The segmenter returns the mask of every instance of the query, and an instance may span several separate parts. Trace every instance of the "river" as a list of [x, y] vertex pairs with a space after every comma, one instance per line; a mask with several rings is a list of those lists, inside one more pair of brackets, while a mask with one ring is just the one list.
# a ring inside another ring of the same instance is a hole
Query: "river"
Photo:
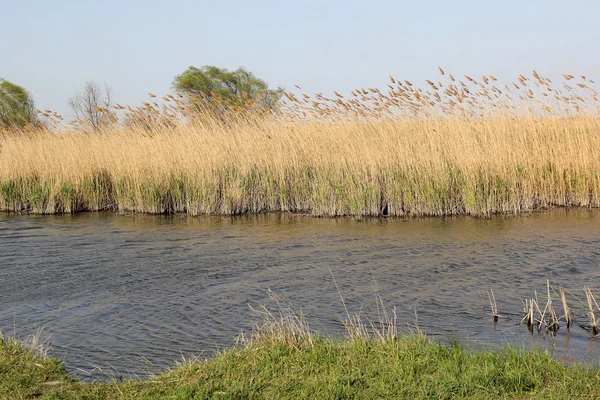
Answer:
[[[51, 346], [51, 354], [64, 360], [68, 370], [85, 379], [144, 376], [172, 366], [184, 356], [211, 357], [216, 349], [231, 347], [240, 331], [249, 332], [257, 318], [249, 308], [263, 304], [276, 311], [270, 292], [305, 316], [312, 329], [331, 335], [343, 334], [344, 311], [340, 293], [350, 311], [377, 320], [375, 286], [388, 309], [395, 306], [400, 330], [414, 329], [415, 324], [431, 337], [444, 341], [455, 339], [478, 346], [512, 343], [521, 346], [542, 346], [564, 361], [595, 362], [600, 355], [600, 340], [590, 340], [588, 332], [576, 326], [568, 334], [563, 326], [554, 341], [547, 335], [529, 333], [526, 327], [517, 325], [522, 316], [522, 298], [544, 294], [547, 278], [556, 289], [561, 285], [583, 298], [583, 285], [589, 285], [600, 296], [600, 210], [554, 210], [526, 215], [483, 219], [468, 218], [384, 219], [328, 219], [297, 215], [273, 214], [239, 217], [199, 217], [128, 215], [96, 213], [61, 216], [26, 216], [0, 215], [0, 328], [5, 336], [25, 337], [43, 326], [43, 335]], [[501, 315], [505, 316], [495, 323], [484, 306], [489, 288], [493, 289]], [[585, 310], [575, 309], [579, 322], [585, 322]], [[573, 309], [579, 303], [569, 300]]]

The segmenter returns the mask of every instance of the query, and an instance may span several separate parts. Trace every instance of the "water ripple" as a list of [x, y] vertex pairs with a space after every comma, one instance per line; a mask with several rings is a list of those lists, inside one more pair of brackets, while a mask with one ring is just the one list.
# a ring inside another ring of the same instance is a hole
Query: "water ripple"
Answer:
[[[215, 350], [231, 345], [241, 330], [249, 331], [254, 318], [248, 308], [269, 302], [269, 289], [307, 316], [312, 328], [336, 334], [342, 333], [344, 312], [332, 273], [350, 311], [377, 317], [374, 283], [387, 306], [396, 306], [401, 326], [418, 324], [425, 332], [445, 340], [453, 337], [488, 344], [514, 343], [546, 347], [562, 358], [592, 360], [600, 357], [600, 342], [588, 340], [586, 332], [575, 328], [569, 336], [560, 333], [553, 347], [550, 341], [515, 325], [522, 307], [520, 298], [543, 292], [546, 279], [577, 292], [586, 284], [600, 292], [600, 228], [598, 211], [585, 210], [571, 211], [557, 210], [520, 217], [481, 219], [457, 218], [409, 220], [373, 220], [323, 219], [279, 214], [245, 217], [158, 217], [138, 215], [84, 214], [73, 216], [0, 216], [0, 328], [6, 334], [25, 336], [41, 326], [50, 338], [54, 354], [64, 359], [69, 370], [85, 378], [105, 377], [108, 371], [114, 375], [135, 376], [170, 366], [184, 355], [210, 356]], [[509, 317], [494, 324], [484, 309], [487, 289], [493, 287], [501, 313]]]

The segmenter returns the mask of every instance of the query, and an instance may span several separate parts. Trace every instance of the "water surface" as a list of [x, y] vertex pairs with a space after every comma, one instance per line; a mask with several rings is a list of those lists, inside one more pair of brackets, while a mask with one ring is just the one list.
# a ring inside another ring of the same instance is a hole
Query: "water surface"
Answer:
[[[587, 332], [577, 327], [568, 336], [563, 327], [554, 342], [545, 335], [531, 334], [517, 323], [521, 318], [521, 298], [531, 297], [535, 289], [541, 297], [547, 279], [582, 295], [582, 287], [587, 284], [600, 293], [600, 212], [591, 210], [558, 210], [515, 217], [382, 220], [326, 219], [280, 214], [239, 217], [195, 217], [95, 214], [68, 216], [0, 216], [0, 329], [6, 334], [24, 337], [42, 326], [52, 348], [52, 354], [65, 360], [68, 369], [82, 377], [140, 376], [172, 365], [183, 356], [211, 357], [215, 349], [230, 347], [241, 330], [250, 331], [253, 319], [249, 306], [266, 305], [277, 308], [269, 298], [269, 289], [284, 302], [302, 310], [313, 329], [330, 334], [341, 334], [344, 311], [332, 274], [350, 310], [377, 319], [374, 284], [388, 307], [396, 306], [400, 327], [417, 325], [428, 334], [446, 340], [454, 338], [471, 343], [534, 345], [549, 348], [559, 359], [593, 362], [600, 356], [600, 340], [590, 340]], [[488, 287], [493, 288], [501, 314], [507, 316], [495, 325], [483, 306]], [[575, 310], [581, 323], [586, 316], [582, 310]]]

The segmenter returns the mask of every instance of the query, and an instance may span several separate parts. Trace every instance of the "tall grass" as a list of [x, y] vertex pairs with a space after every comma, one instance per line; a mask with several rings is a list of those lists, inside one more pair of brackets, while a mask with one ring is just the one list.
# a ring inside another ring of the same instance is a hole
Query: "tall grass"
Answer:
[[566, 366], [552, 359], [550, 353], [535, 349], [523, 350], [508, 346], [497, 349], [474, 350], [454, 342], [449, 346], [430, 340], [423, 335], [395, 334], [385, 330], [371, 336], [355, 335], [357, 327], [352, 320], [347, 321], [348, 334], [345, 340], [338, 340], [311, 333], [302, 319], [285, 310], [279, 315], [268, 315], [264, 325], [260, 326], [250, 339], [218, 354], [215, 358], [208, 360], [193, 358], [185, 360], [172, 369], [146, 380], [110, 380], [103, 382], [82, 382], [67, 374], [62, 363], [57, 359], [40, 357], [30, 348], [11, 338], [0, 340], [0, 397], [14, 399], [26, 398], [61, 399], [142, 399], [251, 398], [255, 399], [408, 398], [420, 399], [481, 398], [559, 398], [596, 398], [600, 390], [599, 368], [577, 364]]
[[532, 79], [522, 76], [512, 85], [500, 85], [493, 76], [485, 76], [477, 80], [467, 76], [462, 83], [444, 72], [444, 82], [429, 81], [426, 90], [391, 78], [387, 93], [374, 88], [353, 90], [349, 99], [338, 93], [333, 98], [287, 93], [280, 113], [269, 115], [241, 111], [224, 115], [212, 112], [190, 114], [186, 100], [167, 95], [162, 102], [128, 109], [122, 123], [115, 123], [98, 132], [87, 132], [76, 124], [42, 132], [0, 132], [0, 210], [39, 213], [69, 213], [82, 211], [113, 210], [152, 213], [231, 214], [277, 211], [307, 213], [326, 216], [489, 215], [497, 213], [514, 214], [553, 206], [592, 207], [600, 206], [600, 108], [590, 80], [566, 75], [561, 89], [552, 88], [550, 80], [535, 73]]

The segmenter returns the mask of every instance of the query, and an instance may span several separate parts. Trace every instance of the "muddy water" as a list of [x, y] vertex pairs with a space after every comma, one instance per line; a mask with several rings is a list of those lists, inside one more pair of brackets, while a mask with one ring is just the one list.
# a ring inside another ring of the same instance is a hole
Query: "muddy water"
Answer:
[[[390, 220], [321, 219], [277, 214], [238, 218], [224, 217], [193, 218], [103, 214], [85, 214], [74, 216], [0, 216], [0, 329], [6, 334], [24, 337], [42, 326], [52, 348], [52, 354], [65, 360], [68, 369], [82, 377], [139, 376], [174, 364], [183, 355], [211, 356], [215, 349], [230, 346], [241, 330], [248, 332], [254, 319], [249, 307], [264, 304], [276, 308], [269, 298], [269, 289], [284, 302], [302, 310], [313, 329], [334, 335], [341, 333], [344, 311], [332, 274], [351, 311], [377, 318], [373, 281], [388, 307], [396, 306], [400, 328], [417, 323], [422, 330], [445, 341], [454, 338], [476, 344], [493, 345], [510, 342], [520, 345], [546, 347], [560, 359], [595, 362], [600, 354], [600, 340], [590, 340], [587, 332], [577, 326], [568, 335], [563, 327], [554, 342], [547, 336], [529, 333], [525, 327], [514, 325], [521, 319], [521, 298], [544, 292], [546, 279], [582, 295], [582, 286], [589, 285], [600, 294], [600, 212], [587, 210], [553, 211], [517, 217]], [[507, 317], [494, 324], [481, 303], [487, 289], [493, 287], [501, 314]], [[586, 313], [575, 310], [582, 323]]]

